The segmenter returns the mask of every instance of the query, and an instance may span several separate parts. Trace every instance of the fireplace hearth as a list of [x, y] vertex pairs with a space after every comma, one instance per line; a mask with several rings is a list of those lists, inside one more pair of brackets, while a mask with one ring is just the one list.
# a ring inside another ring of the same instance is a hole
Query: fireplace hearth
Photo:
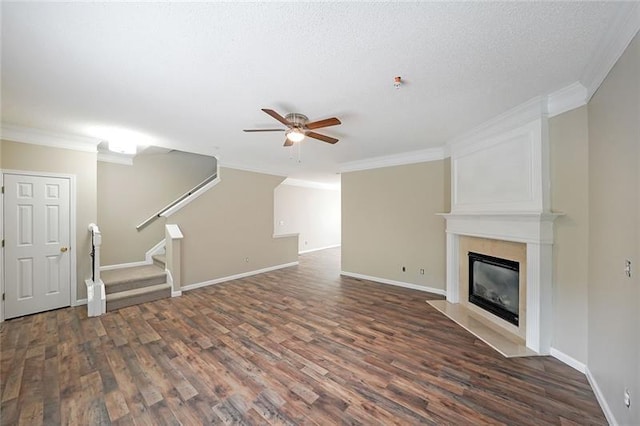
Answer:
[[519, 262], [472, 252], [468, 252], [469, 266], [469, 302], [517, 326], [519, 325]]

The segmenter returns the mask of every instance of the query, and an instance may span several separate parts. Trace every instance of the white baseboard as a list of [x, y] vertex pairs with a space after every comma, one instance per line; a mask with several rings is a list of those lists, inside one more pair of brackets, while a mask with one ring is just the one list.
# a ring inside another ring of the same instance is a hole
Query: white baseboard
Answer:
[[606, 419], [610, 426], [618, 426], [619, 424], [616, 420], [604, 396], [595, 379], [591, 373], [588, 367], [586, 367], [586, 371], [585, 373], [588, 381], [604, 414]]
[[230, 276], [215, 279], [203, 282], [186, 285], [181, 288], [182, 291], [188, 291], [199, 288], [217, 284], [247, 277], [280, 269], [284, 268], [298, 265], [300, 263], [297, 261], [288, 263], [269, 267], [257, 270], [242, 273]]
[[175, 291], [172, 290], [171, 295], [171, 297], [178, 297], [182, 295], [182, 291], [181, 290]]
[[163, 239], [145, 253], [145, 260], [127, 263], [118, 264], [110, 265], [105, 265], [100, 267], [100, 271], [104, 271], [111, 270], [121, 269], [133, 267], [144, 266], [153, 264], [153, 255], [160, 253], [164, 250], [165, 244], [165, 239]]
[[550, 350], [550, 355], [569, 366], [586, 375], [587, 379], [606, 418], [610, 426], [617, 426], [618, 424], [595, 379], [585, 364], [558, 350], [552, 347]]
[[150, 264], [154, 263], [153, 262], [153, 256], [164, 252], [166, 245], [166, 239], [163, 239], [145, 253], [145, 263]]
[[120, 269], [149, 265], [153, 262], [149, 262], [145, 261], [132, 262], [128, 263], [109, 265], [102, 266], [100, 267], [100, 271], [104, 271]]
[[550, 355], [555, 358], [569, 366], [584, 374], [586, 373], [586, 365], [583, 363], [560, 351], [555, 348], [551, 347], [550, 350]]
[[274, 233], [271, 237], [275, 239], [280, 238], [299, 237], [299, 233], [278, 234], [276, 234]]
[[87, 299], [85, 298], [83, 299], [77, 299], [73, 305], [71, 305], [75, 307], [77, 306], [86, 305], [87, 303]]
[[318, 251], [334, 248], [341, 247], [340, 243], [336, 245], [333, 245], [317, 248], [307, 250], [299, 251], [299, 254], [304, 254], [313, 252]]
[[345, 271], [341, 271], [341, 275], [342, 275], [354, 278], [367, 280], [385, 284], [408, 288], [421, 291], [428, 292], [444, 296], [446, 296], [446, 290], [425, 286], [382, 278], [376, 277], [355, 273]]

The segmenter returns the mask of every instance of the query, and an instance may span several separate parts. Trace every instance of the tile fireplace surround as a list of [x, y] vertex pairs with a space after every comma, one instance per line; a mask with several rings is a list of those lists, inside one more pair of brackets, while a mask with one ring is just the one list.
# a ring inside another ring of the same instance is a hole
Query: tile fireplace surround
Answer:
[[[467, 262], [460, 250], [460, 237], [467, 236], [496, 240], [522, 243], [526, 245], [525, 308], [523, 337], [527, 348], [537, 354], [548, 354], [551, 342], [552, 310], [552, 261], [553, 221], [559, 215], [552, 213], [484, 213], [452, 213], [442, 215], [446, 218], [447, 246], [447, 265], [446, 296], [447, 302], [454, 304], [461, 304], [461, 295], [466, 293], [462, 287], [468, 285], [467, 277], [460, 277], [460, 262]], [[518, 331], [502, 326], [507, 337], [517, 338]]]

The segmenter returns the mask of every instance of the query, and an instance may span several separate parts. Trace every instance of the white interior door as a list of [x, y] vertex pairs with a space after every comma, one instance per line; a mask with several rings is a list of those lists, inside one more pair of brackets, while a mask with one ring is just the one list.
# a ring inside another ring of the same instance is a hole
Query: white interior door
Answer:
[[68, 178], [63, 178], [10, 174], [4, 174], [5, 195], [4, 200], [5, 262], [5, 318], [12, 318], [62, 307], [70, 305], [70, 221], [70, 182]]

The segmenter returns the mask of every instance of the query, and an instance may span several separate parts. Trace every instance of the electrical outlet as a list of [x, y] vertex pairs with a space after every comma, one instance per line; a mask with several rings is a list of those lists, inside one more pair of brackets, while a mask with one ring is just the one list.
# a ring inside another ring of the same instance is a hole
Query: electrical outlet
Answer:
[[624, 394], [624, 403], [627, 408], [629, 408], [631, 404], [631, 398], [630, 393], [628, 389], [625, 389]]
[[425, 274], [425, 270], [421, 268], [419, 272], [420, 272], [420, 275], [424, 275]]
[[625, 262], [625, 266], [624, 271], [627, 277], [631, 277], [631, 261], [628, 259], [626, 259]]
[[247, 263], [249, 262], [249, 257], [245, 257], [244, 261]]

